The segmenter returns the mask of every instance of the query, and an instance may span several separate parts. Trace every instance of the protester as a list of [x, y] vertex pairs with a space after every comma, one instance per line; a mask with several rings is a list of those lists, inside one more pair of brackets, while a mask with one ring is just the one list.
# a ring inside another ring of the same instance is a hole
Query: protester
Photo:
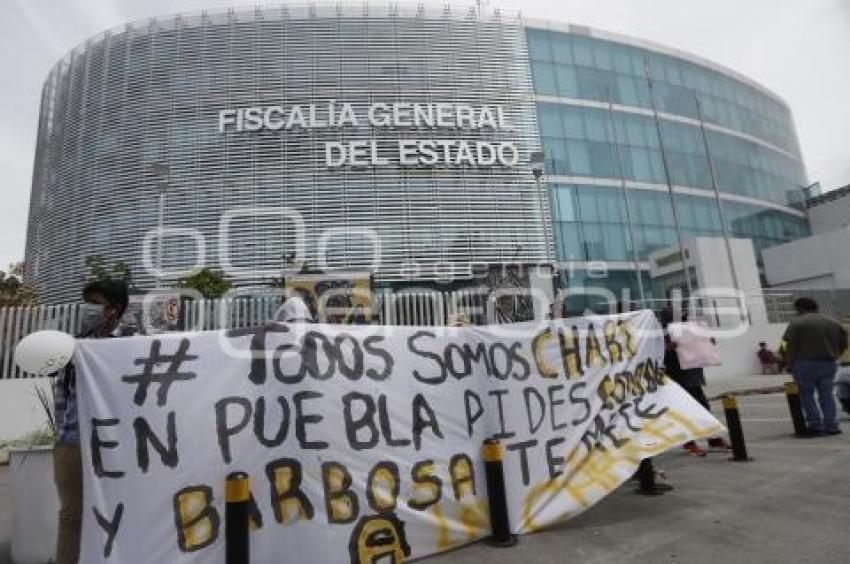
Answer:
[[[76, 372], [72, 363], [56, 374], [54, 385], [55, 395], [55, 414], [57, 426], [57, 442], [54, 452], [54, 474], [59, 497], [58, 534], [56, 552], [56, 564], [76, 564], [79, 559], [83, 494], [82, 469], [77, 409]], [[119, 322], [127, 307], [129, 299], [127, 286], [124, 282], [115, 280], [103, 280], [88, 283], [83, 290], [84, 303], [81, 307], [81, 330], [77, 337], [99, 339], [123, 336]]]
[[[677, 345], [671, 338], [667, 329], [669, 324], [673, 322], [673, 314], [672, 309], [666, 308], [659, 314], [659, 319], [664, 330], [665, 350], [664, 359], [665, 371], [668, 376], [683, 388], [699, 403], [707, 410], [711, 409], [709, 401], [704, 392], [704, 387], [706, 383], [703, 368], [682, 369], [680, 363], [676, 349]], [[713, 437], [708, 439], [708, 446], [713, 450], [727, 451], [731, 449], [731, 445], [723, 437]], [[683, 449], [686, 453], [701, 457], [705, 457], [708, 451], [699, 446], [695, 441], [689, 441], [683, 445]], [[686, 316], [683, 316], [683, 321], [687, 320]]]
[[759, 349], [756, 354], [763, 369], [770, 367], [775, 368], [777, 372], [781, 372], [783, 367], [781, 358], [774, 352], [767, 348], [767, 344], [764, 342], [759, 342]]
[[[786, 360], [800, 391], [800, 398], [807, 424], [808, 436], [835, 435], [842, 433], [838, 426], [835, 401], [833, 394], [834, 380], [836, 372], [836, 360], [846, 351], [848, 344], [848, 333], [840, 323], [818, 312], [818, 305], [812, 298], [802, 297], [793, 302], [798, 315], [789, 325], [783, 337], [786, 347]], [[818, 398], [817, 404], [814, 397], [816, 390]]]

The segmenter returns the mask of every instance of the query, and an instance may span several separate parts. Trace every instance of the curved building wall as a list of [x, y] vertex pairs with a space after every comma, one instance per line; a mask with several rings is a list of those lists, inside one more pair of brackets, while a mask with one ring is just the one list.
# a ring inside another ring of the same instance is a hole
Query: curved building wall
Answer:
[[[468, 279], [478, 266], [512, 262], [539, 263], [547, 258], [544, 226], [549, 220], [558, 259], [579, 266], [561, 279], [568, 285], [581, 285], [588, 261], [606, 261], [612, 269], [606, 283], [614, 290], [635, 286], [634, 245], [640, 258], [677, 241], [653, 102], [656, 107], [676, 210], [685, 236], [722, 234], [696, 99], [699, 103], [730, 234], [753, 239], [757, 250], [808, 234], [804, 214], [790, 205], [807, 179], [789, 109], [776, 95], [729, 69], [665, 47], [582, 27], [463, 10], [326, 6], [265, 8], [150, 19], [104, 33], [69, 53], [49, 74], [43, 90], [26, 252], [27, 273], [48, 303], [75, 299], [86, 272], [85, 258], [94, 255], [128, 263], [140, 288], [153, 287], [154, 277], [142, 258], [145, 238], [153, 262], [161, 180], [151, 165], [168, 164], [163, 223], [171, 232], [164, 247], [163, 266], [173, 272], [195, 264], [198, 241], [203, 240], [205, 264], [236, 273], [238, 285], [264, 285], [276, 276], [295, 250], [310, 266], [374, 271], [377, 283]], [[506, 127], [371, 125], [363, 118], [376, 103], [500, 109]], [[511, 165], [400, 163], [398, 143], [413, 139], [513, 144], [519, 158]], [[321, 122], [329, 105], [349, 104], [361, 122], [325, 127], [238, 127], [235, 112], [298, 105], [306, 112], [313, 103]], [[367, 162], [355, 166], [328, 166], [327, 144], [363, 142]], [[542, 203], [532, 179], [528, 155], [544, 149], [549, 199]], [[629, 236], [622, 184], [628, 189], [635, 241]], [[222, 221], [227, 224], [228, 248], [219, 245]]]
[[[137, 285], [150, 288], [154, 281], [142, 262], [142, 239], [157, 225], [158, 181], [150, 165], [161, 162], [171, 167], [165, 192], [165, 227], [196, 230], [170, 235], [165, 246], [163, 264], [170, 271], [194, 264], [193, 235], [204, 237], [207, 263], [237, 273], [239, 285], [262, 285], [279, 274], [286, 256], [297, 250], [295, 210], [303, 222], [304, 258], [309, 268], [327, 266], [362, 270], [374, 264], [371, 251], [381, 244], [377, 281], [468, 276], [469, 263], [539, 262], [545, 258], [540, 202], [528, 163], [529, 153], [540, 148], [523, 25], [517, 18], [466, 12], [357, 8], [273, 8], [155, 19], [107, 33], [80, 46], [53, 69], [44, 88], [26, 263], [44, 298], [53, 301], [76, 298], [87, 255], [129, 262]], [[519, 161], [511, 166], [450, 165], [403, 165], [399, 160], [398, 141], [443, 139], [515, 144]], [[441, 125], [372, 127], [365, 118], [373, 105], [399, 103], [468, 108], [504, 112], [505, 127]], [[298, 104], [309, 121], [309, 104], [316, 104], [316, 120], [327, 121], [331, 102], [338, 113], [348, 103], [359, 121], [334, 127], [289, 127], [240, 132], [232, 122], [220, 132], [220, 111], [282, 106], [284, 118]], [[326, 144], [362, 142], [379, 148], [364, 166], [327, 166]], [[227, 211], [230, 249], [219, 248], [219, 226]], [[324, 234], [327, 253], [318, 247]]]
[[[730, 235], [752, 239], [757, 250], [809, 234], [805, 214], [791, 206], [807, 180], [790, 111], [778, 97], [734, 72], [698, 58], [656, 45], [582, 27], [527, 21], [527, 37], [550, 188], [557, 254], [561, 261], [607, 261], [617, 270], [604, 282], [616, 290], [629, 286], [636, 292], [632, 244], [627, 223], [623, 183], [629, 191], [630, 211], [639, 261], [645, 261], [649, 253], [677, 242], [666, 174], [674, 188], [674, 199], [683, 236], [720, 236], [722, 232], [709, 163], [710, 153]], [[563, 279], [567, 285], [581, 284], [585, 274], [579, 269]], [[667, 168], [666, 173], [652, 101], [657, 109]], [[708, 153], [699, 120], [703, 116], [709, 149]]]

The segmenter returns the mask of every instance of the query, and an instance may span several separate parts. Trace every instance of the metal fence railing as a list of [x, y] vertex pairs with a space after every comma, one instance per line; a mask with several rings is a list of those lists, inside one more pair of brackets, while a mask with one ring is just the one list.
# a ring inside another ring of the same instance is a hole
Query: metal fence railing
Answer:
[[[459, 314], [464, 313], [469, 323], [475, 325], [525, 320], [505, 311], [517, 312], [520, 308], [488, 307], [489, 292], [486, 288], [461, 290], [450, 292], [405, 290], [396, 292], [389, 290], [378, 291], [374, 296], [373, 317], [379, 324], [436, 326], [449, 324]], [[14, 351], [16, 346], [26, 335], [43, 329], [55, 329], [74, 335], [80, 332], [78, 313], [79, 304], [61, 304], [63, 305], [0, 308], [0, 378], [26, 378], [31, 376], [21, 371], [14, 363]], [[214, 330], [247, 327], [261, 325], [271, 320], [283, 301], [283, 296], [242, 296], [233, 298], [184, 300], [181, 309], [181, 326], [189, 330]]]
[[850, 316], [850, 289], [800, 290], [767, 290], [763, 294], [769, 323], [787, 323], [796, 315], [793, 305], [794, 301], [801, 297], [809, 297], [818, 303], [820, 312], [836, 319], [841, 320]]
[[[492, 303], [490, 290], [483, 287], [446, 292], [423, 290], [379, 290], [374, 296], [373, 317], [379, 324], [433, 326], [446, 325], [462, 313], [471, 325], [531, 320], [531, 312], [519, 302], [524, 298], [517, 296], [506, 297], [498, 304]], [[30, 377], [15, 366], [13, 357], [16, 344], [24, 337], [37, 330], [54, 329], [77, 335], [79, 331], [78, 303], [44, 306], [0, 308], [0, 379]], [[182, 327], [191, 330], [213, 330], [261, 325], [271, 320], [283, 301], [281, 294], [230, 298], [187, 300], [183, 302], [181, 311]], [[796, 298], [805, 295], [817, 300], [823, 312], [839, 319], [850, 314], [850, 290], [823, 290], [819, 291], [767, 291], [763, 294], [769, 322], [774, 323], [788, 322], [794, 316], [793, 303]], [[716, 308], [729, 305], [712, 303], [699, 307], [695, 318], [704, 320], [709, 326], [720, 326]], [[668, 304], [663, 300], [654, 300], [649, 306], [657, 310]]]
[[63, 305], [0, 308], [0, 378], [15, 378], [28, 377], [14, 364], [14, 352], [16, 344], [27, 335], [33, 332], [46, 329], [55, 329], [75, 335], [78, 331], [78, 314], [79, 304], [61, 304]]

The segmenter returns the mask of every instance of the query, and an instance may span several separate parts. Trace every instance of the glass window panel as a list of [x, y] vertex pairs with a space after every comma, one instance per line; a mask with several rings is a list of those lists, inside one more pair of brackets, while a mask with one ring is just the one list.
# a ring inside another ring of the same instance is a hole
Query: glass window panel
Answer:
[[546, 169], [553, 174], [563, 174], [569, 170], [568, 163], [568, 157], [566, 141], [560, 138], [543, 138], [544, 148], [546, 156]]
[[585, 258], [578, 224], [563, 221], [557, 223], [555, 228], [556, 242], [558, 249], [558, 260], [564, 260], [584, 261]]
[[557, 106], [549, 104], [539, 104], [539, 124], [542, 136], [551, 137], [562, 137], [564, 134], [559, 108]]
[[607, 70], [613, 70], [613, 62], [610, 49], [610, 43], [603, 41], [594, 41], [594, 55], [596, 66], [599, 68]]
[[580, 234], [580, 229], [578, 223], [559, 222], [556, 232], [559, 236], [559, 244], [558, 251], [560, 260], [582, 261], [586, 260], [585, 254], [583, 250], [584, 246]]
[[639, 102], [639, 105], [643, 107], [650, 107], [651, 105], [650, 91], [649, 90], [648, 84], [643, 74], [642, 74], [636, 77], [636, 85]]
[[697, 213], [692, 199], [676, 196], [675, 199], [680, 225], [682, 229], [692, 231], [698, 227]]
[[650, 153], [648, 150], [641, 148], [633, 147], [628, 150], [634, 174], [634, 178], [639, 181], [650, 182], [653, 180], [653, 175], [652, 166], [650, 162]]
[[617, 91], [619, 95], [617, 99], [618, 102], [625, 105], [640, 105], [635, 80], [629, 76], [619, 75], [617, 77]]
[[557, 62], [570, 64], [574, 62], [572, 46], [572, 42], [569, 36], [562, 34], [553, 34], [552, 41], [552, 49], [554, 60]]
[[534, 60], [547, 61], [551, 60], [551, 46], [548, 31], [528, 29], [527, 32], [529, 53], [531, 58]]
[[626, 142], [630, 145], [637, 146], [641, 146], [645, 145], [644, 138], [644, 133], [643, 126], [639, 120], [640, 119], [630, 115], [626, 124]]
[[605, 256], [604, 243], [604, 236], [602, 230], [601, 225], [597, 223], [586, 223], [582, 226], [585, 239], [585, 248], [587, 255], [587, 260], [603, 260]]
[[607, 100], [607, 93], [606, 84], [599, 70], [580, 67], [576, 69], [576, 77], [578, 82], [579, 94], [581, 98], [604, 101], [602, 100]]
[[627, 48], [618, 46], [614, 48], [613, 58], [614, 60], [614, 68], [617, 72], [625, 75], [629, 75], [633, 74], [630, 57]]
[[649, 151], [649, 156], [648, 156], [651, 168], [652, 174], [651, 180], [658, 183], [666, 182], [662, 160], [660, 151]]
[[634, 76], [644, 78], [645, 76], [646, 55], [645, 52], [638, 50], [634, 50], [631, 52], [632, 70]]
[[578, 205], [579, 216], [582, 222], [588, 222], [601, 221], [603, 216], [598, 203], [598, 195], [596, 187], [586, 186], [578, 189]]
[[590, 160], [587, 147], [584, 141], [570, 140], [567, 142], [569, 158], [570, 168], [573, 173], [579, 175], [588, 175], [591, 171]]
[[590, 160], [591, 174], [596, 177], [609, 178], [616, 176], [616, 170], [614, 165], [612, 148], [610, 144], [602, 142], [588, 142], [588, 149]]
[[693, 184], [690, 182], [688, 165], [687, 156], [677, 151], [668, 151], [667, 152], [668, 165], [670, 169], [672, 184], [688, 186]]
[[659, 148], [658, 131], [654, 118], [650, 117], [638, 117], [638, 122], [641, 126], [641, 130], [643, 138], [643, 144], [648, 147], [653, 148]]
[[576, 63], [588, 67], [594, 66], [593, 51], [590, 39], [578, 36], [573, 38], [573, 51]]
[[574, 192], [572, 187], [559, 185], [554, 191], [557, 200], [556, 215], [556, 220], [561, 221], [575, 221], [579, 218], [576, 213], [574, 198]]
[[580, 139], [584, 138], [584, 128], [581, 114], [581, 110], [574, 108], [565, 108], [561, 109], [565, 136], [576, 139]]
[[559, 137], [547, 137], [543, 136], [545, 137], [541, 137], [543, 150], [545, 154], [546, 164], [548, 165], [549, 161], [557, 157], [555, 146], [562, 142], [562, 139]]
[[607, 115], [601, 111], [586, 111], [584, 117], [587, 138], [593, 141], [608, 141]]
[[605, 257], [609, 260], [614, 260], [623, 261], [628, 259], [628, 240], [627, 227], [622, 224], [606, 224], [603, 231], [605, 238]]
[[535, 90], [537, 93], [547, 95], [557, 95], [557, 89], [555, 77], [554, 67], [551, 63], [535, 62], [532, 66], [532, 71]]
[[678, 62], [668, 57], [665, 62], [665, 77], [666, 81], [675, 86], [681, 86], [684, 84]]
[[580, 96], [578, 84], [576, 77], [575, 69], [571, 66], [557, 65], [555, 70], [557, 78], [558, 90], [559, 95], [567, 97], [576, 98]]

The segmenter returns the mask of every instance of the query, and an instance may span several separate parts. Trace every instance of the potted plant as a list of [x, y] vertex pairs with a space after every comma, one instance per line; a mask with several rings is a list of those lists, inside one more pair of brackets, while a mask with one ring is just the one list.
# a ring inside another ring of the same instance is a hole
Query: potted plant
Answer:
[[9, 462], [11, 525], [11, 560], [17, 564], [44, 564], [53, 560], [57, 527], [58, 497], [54, 486], [53, 461], [53, 450], [56, 434], [56, 424], [53, 403], [52, 387], [36, 386], [34, 388], [38, 400], [45, 413], [46, 422], [43, 428], [32, 432], [9, 444]]

